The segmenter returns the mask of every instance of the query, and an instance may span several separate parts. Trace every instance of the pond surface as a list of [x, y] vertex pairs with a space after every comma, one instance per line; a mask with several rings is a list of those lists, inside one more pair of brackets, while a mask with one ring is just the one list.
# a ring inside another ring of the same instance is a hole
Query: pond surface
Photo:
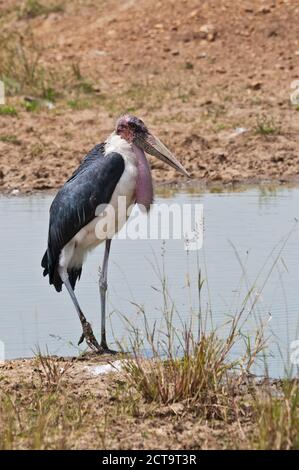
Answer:
[[[268, 363], [271, 376], [283, 375], [285, 366], [290, 366], [291, 342], [299, 339], [299, 234], [296, 221], [299, 217], [299, 188], [279, 187], [273, 190], [252, 187], [239, 192], [201, 192], [201, 190], [169, 192], [165, 198], [161, 195], [156, 198], [157, 202], [203, 204], [204, 218], [204, 242], [201, 250], [187, 253], [182, 240], [137, 240], [114, 240], [112, 244], [108, 284], [108, 337], [111, 347], [117, 341], [128, 343], [130, 325], [125, 318], [135, 327], [143, 328], [143, 322], [138, 305], [142, 305], [150, 324], [163, 328], [161, 283], [157, 276], [157, 262], [161, 269], [163, 258], [169, 291], [180, 317], [175, 320], [177, 327], [190, 321], [190, 311], [198, 312], [198, 294], [197, 283], [199, 266], [205, 279], [201, 297], [202, 314], [212, 311], [213, 324], [219, 326], [241, 310], [243, 300], [248, 290], [252, 288], [252, 295], [244, 310], [245, 316], [252, 310], [245, 330], [252, 338], [257, 327], [262, 324], [269, 339]], [[38, 348], [52, 354], [63, 355], [78, 354], [76, 344], [81, 332], [80, 325], [67, 292], [57, 293], [42, 276], [40, 261], [46, 247], [48, 224], [48, 211], [54, 195], [34, 195], [23, 197], [0, 197], [0, 233], [1, 249], [0, 282], [0, 339], [5, 346], [5, 358], [31, 357]], [[102, 244], [90, 254], [84, 266], [81, 280], [77, 286], [76, 293], [83, 310], [93, 326], [96, 335], [100, 329], [100, 305], [98, 287], [98, 269], [101, 264], [104, 246]], [[252, 299], [256, 299], [255, 307], [251, 309]]]

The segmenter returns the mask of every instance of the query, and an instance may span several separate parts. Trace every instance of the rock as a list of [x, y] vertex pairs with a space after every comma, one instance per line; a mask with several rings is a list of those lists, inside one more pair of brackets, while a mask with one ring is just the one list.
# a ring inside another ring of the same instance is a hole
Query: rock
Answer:
[[171, 411], [173, 411], [175, 415], [182, 413], [184, 411], [185, 407], [184, 403], [174, 403], [171, 405], [169, 405], [169, 409], [170, 407]]
[[193, 10], [190, 14], [189, 17], [192, 18], [196, 17], [199, 13], [200, 12], [196, 9], [197, 10]]
[[55, 108], [55, 106], [53, 102], [49, 101], [45, 101], [44, 104], [47, 109], [51, 110]]
[[199, 105], [201, 106], [212, 105], [213, 103], [214, 102], [210, 99], [208, 98], [204, 98], [200, 101]]
[[262, 82], [256, 81], [254, 82], [253, 82], [248, 85], [248, 89], [255, 90], [260, 90], [262, 87]]
[[211, 171], [210, 177], [211, 181], [220, 181], [224, 178], [223, 177], [222, 175], [218, 173], [213, 171], [212, 173]]
[[202, 39], [204, 39], [211, 42], [215, 40], [217, 34], [215, 29], [213, 25], [209, 24], [204, 24], [206, 25], [201, 26], [199, 30], [199, 37]]
[[200, 54], [195, 58], [199, 59], [202, 59], [207, 58], [207, 54], [208, 53], [204, 52]]
[[257, 12], [259, 14], [267, 14], [271, 12], [271, 8], [270, 8], [266, 6], [263, 6], [259, 8]]
[[248, 131], [249, 130], [243, 127], [238, 127], [234, 129], [234, 135], [239, 135], [244, 133]]
[[227, 153], [223, 152], [220, 152], [215, 155], [215, 159], [220, 163], [222, 163], [226, 161], [227, 159]]
[[234, 129], [233, 133], [229, 133], [231, 134], [225, 136], [225, 138], [229, 139], [233, 139], [249, 131], [249, 129], [242, 127], [238, 127]]
[[278, 35], [277, 29], [276, 28], [272, 28], [268, 31], [267, 35], [269, 38], [273, 37], [277, 37]]
[[223, 74], [227, 73], [226, 69], [222, 68], [224, 67], [220, 67], [216, 69], [216, 73]]
[[190, 70], [194, 68], [194, 65], [190, 62], [186, 62], [185, 64], [185, 68], [188, 70]]
[[94, 54], [101, 57], [102, 56], [106, 56], [108, 53], [104, 50], [94, 50], [94, 52], [93, 50]]

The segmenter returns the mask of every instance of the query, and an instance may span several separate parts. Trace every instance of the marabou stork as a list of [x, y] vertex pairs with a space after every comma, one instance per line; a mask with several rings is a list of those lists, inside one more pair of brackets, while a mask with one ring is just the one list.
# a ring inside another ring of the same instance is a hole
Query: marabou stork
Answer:
[[[185, 175], [189, 176], [185, 169], [170, 151], [155, 137], [151, 134], [141, 119], [130, 115], [123, 115], [117, 122], [115, 131], [111, 134], [103, 144], [96, 145], [85, 157], [79, 166], [58, 192], [50, 208], [50, 214], [47, 250], [43, 256], [41, 264], [44, 269], [43, 276], [49, 275], [49, 283], [55, 287], [56, 291], [60, 292], [64, 284], [69, 293], [82, 325], [83, 331], [78, 344], [85, 340], [90, 348], [99, 353], [110, 352], [106, 341], [105, 316], [108, 260], [112, 237], [121, 227], [116, 222], [114, 233], [104, 232], [102, 236], [97, 233], [96, 227], [99, 220], [103, 221], [103, 216], [109, 226], [111, 213], [104, 210], [106, 203], [114, 208], [113, 217], [116, 217], [118, 200], [120, 196], [125, 197], [126, 209], [135, 203], [142, 204], [148, 211], [153, 200], [153, 187], [150, 167], [144, 152], [155, 156]], [[87, 253], [105, 240], [105, 252], [99, 282], [99, 286], [101, 302], [101, 343], [98, 343], [89, 324], [80, 307], [74, 292], [76, 282], [80, 277], [84, 260]], [[128, 219], [127, 210], [123, 223]]]

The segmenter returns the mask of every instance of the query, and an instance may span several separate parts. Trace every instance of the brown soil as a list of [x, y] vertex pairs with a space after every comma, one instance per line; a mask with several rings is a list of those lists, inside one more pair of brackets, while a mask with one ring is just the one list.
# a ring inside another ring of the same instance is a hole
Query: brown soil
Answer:
[[[0, 1], [0, 12], [4, 32], [19, 31], [26, 37], [29, 28], [42, 52], [40, 60], [44, 68], [57, 76], [57, 87], [60, 94], [55, 101], [55, 108], [50, 110], [42, 106], [37, 111], [29, 112], [23, 108], [24, 94], [8, 97], [8, 103], [16, 107], [17, 116], [0, 115], [0, 191], [18, 189], [25, 191], [54, 188], [62, 184], [85, 154], [94, 144], [103, 140], [112, 130], [117, 116], [128, 111], [141, 117], [156, 134], [162, 138], [177, 155], [191, 174], [193, 179], [226, 183], [251, 180], [273, 180], [286, 181], [299, 176], [299, 110], [290, 103], [291, 83], [299, 77], [299, 4], [297, 0], [255, 0], [236, 2], [229, 0], [180, 0], [132, 0], [120, 1], [116, 0], [59, 2], [63, 8], [31, 18], [16, 13], [20, 1]], [[74, 89], [67, 78], [75, 63], [80, 65], [80, 75], [92, 85], [88, 95], [74, 96]], [[171, 181], [184, 179], [171, 169], [152, 160], [155, 181]], [[235, 128], [246, 128], [246, 132], [238, 134]], [[55, 80], [50, 86], [55, 88]]]
[[250, 445], [251, 433], [248, 416], [241, 417], [241, 424], [235, 420], [222, 421], [202, 418], [198, 409], [189, 407], [183, 402], [166, 405], [149, 404], [137, 398], [135, 402], [125, 394], [126, 384], [120, 372], [97, 376], [93, 376], [87, 367], [97, 365], [102, 362], [107, 363], [107, 358], [86, 360], [50, 359], [51, 363], [56, 360], [59, 370], [66, 369], [59, 384], [53, 382], [52, 387], [37, 358], [9, 361], [0, 367], [1, 388], [0, 393], [0, 449], [63, 449], [197, 449], [246, 448]]

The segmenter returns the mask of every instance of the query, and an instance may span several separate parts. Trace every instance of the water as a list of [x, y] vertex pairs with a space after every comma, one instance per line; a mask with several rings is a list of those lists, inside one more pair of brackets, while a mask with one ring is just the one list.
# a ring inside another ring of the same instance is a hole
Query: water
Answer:
[[[161, 328], [162, 306], [161, 284], [153, 267], [157, 260], [161, 267], [161, 250], [165, 251], [164, 259], [169, 289], [183, 322], [190, 318], [190, 305], [197, 309], [198, 301], [197, 282], [198, 262], [207, 280], [204, 286], [202, 297], [202, 308], [204, 312], [211, 306], [214, 324], [221, 326], [229, 316], [238, 312], [247, 289], [255, 282], [254, 295], [258, 295], [258, 303], [251, 317], [246, 331], [252, 336], [258, 322], [262, 322], [270, 339], [270, 356], [268, 360], [271, 376], [283, 375], [284, 367], [288, 365], [292, 341], [299, 340], [298, 328], [299, 320], [299, 238], [295, 219], [299, 217], [299, 188], [280, 187], [272, 191], [253, 187], [240, 192], [201, 192], [195, 189], [189, 194], [184, 191], [167, 194], [156, 199], [169, 203], [199, 202], [204, 206], [204, 242], [202, 251], [186, 253], [181, 240], [159, 241], [113, 240], [109, 267], [108, 338], [111, 345], [116, 341], [125, 341], [128, 336], [128, 324], [124, 319], [125, 315], [135, 327], [143, 325], [136, 303], [143, 306], [152, 325], [154, 321]], [[1, 311], [0, 340], [5, 344], [5, 358], [31, 357], [38, 346], [43, 351], [48, 350], [51, 354], [66, 355], [77, 353], [76, 345], [81, 332], [79, 322], [66, 292], [56, 293], [42, 276], [40, 261], [46, 246], [48, 211], [53, 195], [34, 195], [23, 197], [0, 197], [1, 226], [0, 307]], [[83, 310], [98, 334], [100, 327], [100, 306], [98, 288], [98, 268], [102, 260], [104, 246], [99, 246], [88, 258], [76, 291]], [[236, 250], [245, 267], [246, 279], [242, 281], [242, 270], [233, 246]], [[281, 254], [279, 254], [284, 238], [292, 231]], [[187, 282], [188, 276], [192, 285], [188, 289]], [[263, 266], [259, 279], [254, 281]]]

